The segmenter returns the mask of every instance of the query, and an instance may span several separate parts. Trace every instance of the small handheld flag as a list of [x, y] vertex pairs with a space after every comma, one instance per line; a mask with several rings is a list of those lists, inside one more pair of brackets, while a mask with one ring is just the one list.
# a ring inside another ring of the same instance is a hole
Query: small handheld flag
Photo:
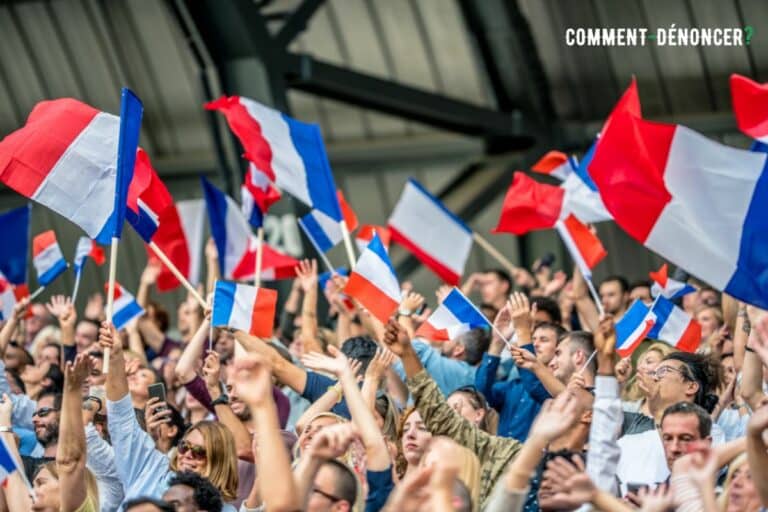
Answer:
[[668, 266], [665, 262], [658, 271], [648, 273], [653, 282], [651, 289], [652, 296], [656, 297], [660, 295], [672, 300], [677, 299], [685, 295], [697, 291], [694, 287], [684, 282], [675, 280], [668, 277]]
[[562, 152], [553, 150], [547, 153], [531, 167], [532, 171], [554, 177], [562, 181], [566, 179], [578, 166], [578, 163], [574, 157], [570, 157]]
[[648, 337], [649, 333], [655, 324], [656, 319], [649, 307], [639, 300], [635, 300], [627, 311], [615, 325], [616, 335], [616, 351], [622, 358], [631, 355], [634, 350], [644, 339]]
[[418, 329], [414, 335], [433, 341], [446, 341], [454, 339], [474, 328], [481, 327], [491, 328], [491, 324], [488, 320], [461, 292], [458, 288], [453, 288], [440, 305]]
[[378, 235], [386, 251], [388, 251], [390, 243], [390, 234], [389, 229], [383, 226], [367, 225], [361, 225], [355, 236], [355, 241], [359, 251], [362, 252], [370, 242], [375, 232]]
[[225, 281], [217, 281], [214, 290], [212, 323], [213, 327], [227, 327], [245, 332], [253, 336], [264, 338], [272, 337], [278, 293], [274, 290]]
[[572, 257], [586, 279], [591, 279], [591, 270], [601, 261], [606, 257], [607, 253], [598, 237], [592, 233], [586, 225], [581, 222], [573, 215], [569, 215], [566, 219], [557, 222], [556, 227]]
[[389, 318], [398, 308], [401, 300], [401, 290], [394, 270], [387, 254], [378, 236], [374, 236], [371, 242], [362, 253], [343, 291], [351, 297], [359, 301], [375, 317], [383, 323], [387, 322]]
[[99, 246], [94, 241], [87, 237], [81, 237], [78, 241], [74, 257], [73, 264], [75, 275], [75, 283], [71, 299], [74, 304], [77, 295], [84, 265], [89, 257], [100, 267], [105, 261], [105, 257], [103, 249]]
[[68, 265], [57, 242], [55, 234], [53, 230], [48, 230], [36, 236], [33, 240], [33, 263], [37, 273], [37, 278], [39, 285], [43, 287], [48, 285], [67, 269]]
[[[121, 329], [134, 319], [144, 314], [144, 310], [136, 301], [134, 296], [118, 283], [115, 284], [113, 311], [112, 322], [117, 330]], [[105, 290], [108, 294], [108, 284], [105, 284]]]
[[0, 437], [0, 485], [5, 486], [6, 482], [10, 475], [17, 471], [26, 485], [31, 491], [32, 489], [24, 473], [24, 468], [18, 463], [11, 450], [7, 444], [5, 438]]
[[656, 322], [647, 337], [666, 342], [679, 350], [687, 352], [695, 352], [701, 343], [701, 325], [684, 311], [669, 300], [662, 296], [658, 296], [651, 307], [651, 312], [656, 316]]

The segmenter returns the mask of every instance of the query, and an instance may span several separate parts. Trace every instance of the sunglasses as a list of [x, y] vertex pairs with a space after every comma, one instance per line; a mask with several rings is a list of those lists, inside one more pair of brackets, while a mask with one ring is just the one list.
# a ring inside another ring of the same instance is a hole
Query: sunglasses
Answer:
[[178, 445], [178, 452], [180, 455], [184, 455], [189, 452], [192, 459], [199, 460], [205, 460], [207, 456], [205, 448], [201, 446], [191, 444], [186, 441], [182, 440]]
[[53, 412], [58, 412], [58, 409], [56, 409], [52, 407], [42, 407], [34, 412], [32, 416], [37, 416], [41, 418], [44, 418]]

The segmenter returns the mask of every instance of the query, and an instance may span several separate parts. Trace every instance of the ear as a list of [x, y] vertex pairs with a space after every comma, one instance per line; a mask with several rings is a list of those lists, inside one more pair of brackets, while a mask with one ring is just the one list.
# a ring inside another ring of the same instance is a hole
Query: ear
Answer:
[[698, 382], [692, 381], [687, 381], [686, 394], [686, 396], [691, 396], [691, 397], [695, 396], [698, 391], [700, 386]]
[[462, 343], [456, 343], [451, 353], [451, 358], [456, 359], [463, 359], [464, 354], [465, 352], [465, 348]]
[[580, 423], [587, 424], [591, 424], [592, 418], [593, 412], [592, 414], [592, 409], [587, 409], [581, 416], [579, 420]]
[[178, 431], [178, 427], [174, 425], [164, 424], [165, 437], [169, 438], [167, 439], [172, 439], [177, 435]]

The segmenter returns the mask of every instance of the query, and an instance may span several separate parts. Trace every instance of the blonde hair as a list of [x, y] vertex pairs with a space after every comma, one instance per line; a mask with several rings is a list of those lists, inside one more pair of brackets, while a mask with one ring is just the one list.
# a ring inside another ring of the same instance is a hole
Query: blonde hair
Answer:
[[[451, 453], [450, 458], [460, 469], [457, 477], [467, 488], [471, 497], [472, 503], [472, 510], [476, 512], [479, 508], [481, 477], [481, 465], [478, 457], [473, 451], [447, 437], [440, 436], [432, 439], [430, 443], [430, 447], [438, 442], [442, 442], [446, 443]], [[426, 459], [422, 457], [422, 463]]]
[[[92, 472], [87, 468], [85, 468], [86, 497], [83, 503], [87, 502], [90, 499], [93, 503], [96, 510], [100, 510], [98, 486], [97, 481]], [[41, 471], [45, 469], [59, 482], [59, 478], [58, 465], [56, 461], [52, 461], [41, 465], [37, 470], [36, 475]]]
[[742, 453], [732, 461], [729, 465], [726, 478], [722, 488], [724, 489], [718, 500], [718, 506], [719, 510], [724, 511], [726, 510], [730, 496], [730, 489], [734, 474], [735, 474], [736, 470], [748, 462], [746, 453]]
[[[638, 381], [636, 377], [636, 373], [634, 373], [629, 384], [622, 393], [622, 400], [627, 401], [634, 401], [641, 400], [646, 398], [642, 389], [640, 389]], [[637, 362], [648, 353], [652, 351], [658, 353], [663, 358], [672, 353], [678, 351], [672, 346], [662, 342], [654, 342], [637, 357]]]
[[[238, 479], [237, 456], [234, 438], [230, 430], [220, 423], [206, 420], [195, 424], [186, 431], [185, 436], [196, 429], [203, 437], [206, 454], [206, 461], [201, 475], [209, 480], [221, 492], [223, 501], [231, 501], [237, 498]], [[178, 452], [174, 450], [170, 459], [170, 469], [174, 472], [178, 471]]]

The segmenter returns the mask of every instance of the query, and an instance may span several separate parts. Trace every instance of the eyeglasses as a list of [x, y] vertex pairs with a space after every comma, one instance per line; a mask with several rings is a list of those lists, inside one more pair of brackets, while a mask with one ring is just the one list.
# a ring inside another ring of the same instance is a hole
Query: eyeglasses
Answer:
[[206, 451], [204, 447], [198, 445], [194, 445], [183, 440], [178, 443], [178, 452], [180, 455], [184, 455], [189, 452], [192, 459], [199, 460], [205, 460], [207, 457]]
[[660, 380], [670, 372], [676, 372], [680, 374], [684, 379], [688, 379], [687, 372], [682, 369], [671, 366], [663, 366], [652, 371], [647, 372], [650, 377]]
[[340, 498], [316, 488], [315, 487], [312, 491], [324, 497], [333, 503], [344, 501], [342, 498]]
[[33, 417], [36, 416], [41, 417], [39, 418], [44, 418], [53, 412], [58, 412], [58, 409], [56, 409], [52, 407], [43, 407], [33, 412]]

